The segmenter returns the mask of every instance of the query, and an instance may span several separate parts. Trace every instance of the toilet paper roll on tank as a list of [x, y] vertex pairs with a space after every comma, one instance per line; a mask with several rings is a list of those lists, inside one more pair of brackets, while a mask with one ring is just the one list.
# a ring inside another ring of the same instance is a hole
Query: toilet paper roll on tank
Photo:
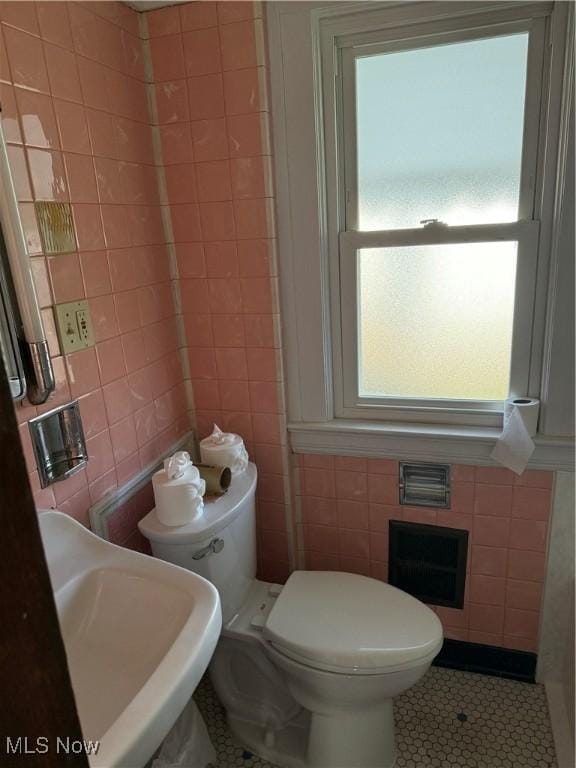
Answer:
[[194, 465], [186, 451], [179, 451], [164, 461], [164, 468], [153, 474], [152, 481], [157, 515], [160, 522], [168, 526], [178, 526], [187, 524], [202, 514], [204, 504], [203, 497], [206, 489], [205, 482], [200, 476], [199, 470]]
[[179, 526], [188, 524], [203, 513], [204, 503], [203, 497], [206, 493], [209, 483], [209, 492], [218, 495], [225, 493], [230, 484], [230, 474], [235, 477], [247, 468], [249, 459], [242, 437], [233, 433], [225, 433], [215, 424], [212, 434], [200, 442], [200, 448], [202, 463], [199, 467], [195, 466], [187, 452], [179, 451], [164, 461], [164, 467], [153, 475], [152, 481], [155, 499], [156, 511], [159, 521], [168, 526]]
[[200, 441], [201, 462], [208, 465], [229, 467], [233, 477], [239, 474], [247, 468], [249, 459], [243, 440], [239, 435], [232, 433], [228, 433], [222, 432], [218, 426], [214, 425], [212, 434]]

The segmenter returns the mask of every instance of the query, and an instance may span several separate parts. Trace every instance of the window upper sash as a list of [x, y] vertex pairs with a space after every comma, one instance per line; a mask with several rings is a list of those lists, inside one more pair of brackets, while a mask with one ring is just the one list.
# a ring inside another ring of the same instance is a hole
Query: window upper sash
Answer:
[[[339, 231], [358, 231], [358, 208], [359, 204], [357, 162], [356, 99], [356, 83], [355, 64], [357, 59], [379, 54], [431, 48], [451, 43], [464, 43], [528, 32], [528, 48], [522, 141], [522, 153], [518, 208], [518, 221], [529, 220], [534, 216], [537, 191], [538, 145], [540, 132], [541, 96], [547, 21], [544, 14], [549, 12], [549, 4], [535, 4], [535, 13], [533, 17], [500, 23], [488, 23], [485, 16], [469, 29], [470, 19], [456, 19], [449, 22], [437, 21], [402, 29], [386, 30], [375, 42], [373, 34], [340, 39], [338, 52], [340, 73], [336, 96], [338, 152], [343, 181], [340, 185]], [[446, 32], [447, 24], [455, 28]], [[436, 215], [432, 209], [429, 216]], [[454, 230], [464, 227], [449, 227]]]

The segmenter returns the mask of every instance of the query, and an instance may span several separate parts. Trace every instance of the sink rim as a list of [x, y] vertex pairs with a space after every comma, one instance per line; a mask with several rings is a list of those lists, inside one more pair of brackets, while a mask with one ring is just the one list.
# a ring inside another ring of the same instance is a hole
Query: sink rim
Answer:
[[[130, 573], [174, 587], [190, 596], [190, 613], [156, 667], [120, 714], [100, 736], [100, 747], [98, 754], [89, 758], [91, 766], [107, 767], [140, 763], [138, 756], [149, 752], [143, 748], [146, 732], [162, 732], [154, 751], [188, 700], [209, 662], [221, 631], [220, 601], [216, 588], [201, 576], [183, 568], [119, 546], [98, 537], [73, 518], [54, 509], [39, 512], [39, 522], [60, 622], [64, 590], [73, 594], [93, 571], [110, 569]], [[63, 540], [50, 540], [61, 535]], [[84, 738], [91, 739], [91, 734], [84, 734]], [[81, 725], [83, 717], [79, 710]]]

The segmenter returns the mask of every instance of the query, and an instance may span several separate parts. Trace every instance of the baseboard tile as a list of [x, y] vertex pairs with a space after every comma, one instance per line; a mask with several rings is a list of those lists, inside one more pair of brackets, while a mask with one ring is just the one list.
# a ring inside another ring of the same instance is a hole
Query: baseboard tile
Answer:
[[442, 648], [434, 663], [437, 666], [490, 675], [526, 682], [534, 683], [537, 655], [533, 653], [475, 643], [446, 639]]

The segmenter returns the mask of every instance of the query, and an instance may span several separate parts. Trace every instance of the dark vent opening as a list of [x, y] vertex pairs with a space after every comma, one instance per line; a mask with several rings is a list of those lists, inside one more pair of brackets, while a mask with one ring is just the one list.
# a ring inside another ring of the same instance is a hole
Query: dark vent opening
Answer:
[[457, 608], [463, 608], [467, 555], [468, 532], [464, 530], [446, 528], [421, 524], [400, 522], [391, 520], [389, 524], [389, 583], [428, 603]]

